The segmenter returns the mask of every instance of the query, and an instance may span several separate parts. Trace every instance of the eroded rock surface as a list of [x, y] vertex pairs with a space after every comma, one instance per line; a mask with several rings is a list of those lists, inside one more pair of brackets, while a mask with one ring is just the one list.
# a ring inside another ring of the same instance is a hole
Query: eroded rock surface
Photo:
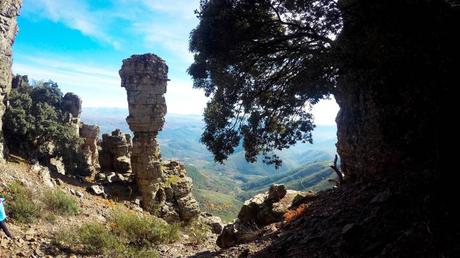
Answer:
[[88, 167], [90, 174], [94, 175], [100, 168], [98, 157], [98, 148], [97, 143], [99, 135], [100, 129], [97, 125], [88, 125], [84, 123], [80, 123], [79, 135], [84, 141], [81, 147], [81, 153]]
[[166, 92], [168, 67], [162, 59], [152, 53], [142, 55], [134, 55], [127, 59], [123, 60], [123, 65], [119, 73], [122, 80], [121, 85], [126, 89], [129, 107], [129, 115], [126, 120], [134, 134], [131, 161], [132, 170], [136, 178], [138, 190], [142, 197], [142, 204], [143, 208], [162, 217], [169, 222], [180, 221], [189, 221], [198, 216], [200, 212], [197, 201], [193, 197], [191, 193], [192, 187], [192, 180], [187, 177], [184, 166], [175, 161], [160, 161], [160, 150], [156, 138], [158, 132], [162, 129], [167, 108], [164, 96]]
[[111, 133], [111, 135], [107, 134], [102, 134], [101, 151], [99, 155], [99, 160], [102, 172], [115, 172], [123, 174], [128, 174], [132, 172], [130, 159], [132, 147], [131, 138], [130, 134], [125, 134], [118, 129]]
[[22, 4], [22, 0], [1, 0], [0, 3], [0, 163], [5, 159], [3, 159], [4, 145], [2, 127], [2, 118], [6, 108], [4, 99], [11, 89], [12, 81], [12, 73], [11, 69], [12, 63], [12, 47], [17, 31], [17, 23], [16, 18], [19, 14], [19, 11]]
[[279, 222], [283, 220], [283, 216], [298, 198], [301, 198], [306, 194], [298, 191], [289, 190], [288, 191], [284, 185], [272, 185], [268, 191], [268, 192], [259, 194], [246, 201], [242, 207], [238, 215], [238, 219], [233, 223], [226, 226], [217, 240], [218, 247], [226, 248], [241, 243], [252, 241], [262, 234], [265, 227], [273, 223]]

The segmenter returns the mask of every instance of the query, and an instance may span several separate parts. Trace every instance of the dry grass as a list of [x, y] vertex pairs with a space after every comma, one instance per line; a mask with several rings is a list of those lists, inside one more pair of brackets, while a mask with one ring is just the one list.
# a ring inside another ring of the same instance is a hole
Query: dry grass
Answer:
[[297, 207], [298, 208], [292, 210], [288, 210], [283, 216], [285, 222], [288, 223], [289, 223], [297, 219], [306, 213], [304, 212], [306, 211], [308, 206], [305, 204], [301, 204], [301, 205]]

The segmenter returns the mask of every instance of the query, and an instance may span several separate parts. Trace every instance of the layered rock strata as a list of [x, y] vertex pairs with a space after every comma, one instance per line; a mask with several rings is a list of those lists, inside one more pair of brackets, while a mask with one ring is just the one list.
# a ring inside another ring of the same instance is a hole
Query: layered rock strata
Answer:
[[101, 151], [99, 155], [99, 160], [102, 172], [115, 172], [123, 174], [128, 174], [132, 172], [130, 159], [132, 147], [131, 138], [130, 134], [125, 134], [118, 129], [116, 129], [110, 134], [102, 134]]
[[11, 69], [12, 63], [12, 47], [17, 31], [17, 23], [16, 18], [19, 14], [19, 11], [23, 0], [2, 0], [0, 3], [0, 162], [3, 162], [4, 145], [2, 127], [2, 118], [6, 109], [5, 102], [5, 98], [11, 89], [12, 81], [12, 73]]
[[84, 123], [80, 123], [79, 134], [83, 140], [83, 144], [81, 146], [80, 150], [85, 162], [87, 165], [89, 171], [88, 172], [92, 175], [96, 174], [100, 167], [98, 157], [98, 147], [97, 145], [100, 129], [97, 125], [88, 125]]
[[138, 189], [141, 195], [143, 208], [164, 218], [169, 222], [181, 220], [188, 221], [199, 215], [198, 204], [191, 194], [192, 182], [186, 175], [185, 168], [177, 162], [161, 162], [160, 150], [156, 138], [158, 132], [163, 128], [166, 111], [166, 104], [164, 96], [166, 92], [168, 67], [162, 59], [152, 53], [143, 55], [134, 55], [127, 59], [123, 60], [123, 64], [119, 73], [122, 80], [121, 85], [126, 89], [129, 107], [129, 115], [126, 120], [134, 134], [131, 161], [132, 169], [135, 176]]

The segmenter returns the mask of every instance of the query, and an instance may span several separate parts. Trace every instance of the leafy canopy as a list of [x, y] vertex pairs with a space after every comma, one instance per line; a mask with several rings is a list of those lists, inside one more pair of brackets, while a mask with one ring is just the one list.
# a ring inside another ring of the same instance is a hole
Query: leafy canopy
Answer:
[[9, 96], [9, 105], [4, 117], [4, 132], [8, 147], [13, 152], [25, 157], [41, 159], [51, 156], [58, 156], [63, 157], [67, 164], [71, 164], [70, 160], [75, 159], [80, 140], [76, 133], [75, 129], [69, 124], [69, 114], [64, 110], [62, 105], [63, 95], [55, 82], [49, 81], [47, 82], [35, 82], [31, 85], [25, 84], [12, 90]]
[[336, 1], [332, 0], [315, 1], [303, 0], [203, 0], [197, 13], [200, 23], [191, 33], [190, 49], [194, 54], [194, 62], [188, 70], [194, 81], [194, 87], [204, 89], [207, 96], [211, 96], [204, 113], [206, 127], [201, 139], [214, 155], [216, 161], [222, 162], [232, 153], [242, 139], [247, 161], [254, 162], [259, 154], [264, 154], [264, 162], [278, 166], [282, 163], [272, 151], [287, 148], [299, 141], [312, 143], [311, 132], [314, 128], [311, 106], [321, 99], [328, 97], [334, 87], [337, 71], [331, 63], [333, 40], [340, 30], [342, 25]]

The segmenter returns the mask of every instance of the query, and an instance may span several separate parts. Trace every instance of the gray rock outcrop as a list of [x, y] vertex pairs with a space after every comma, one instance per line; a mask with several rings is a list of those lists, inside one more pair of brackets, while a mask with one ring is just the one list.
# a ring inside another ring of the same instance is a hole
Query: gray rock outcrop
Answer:
[[12, 47], [17, 31], [17, 23], [16, 18], [19, 14], [19, 11], [22, 4], [22, 0], [2, 0], [0, 3], [0, 162], [4, 161], [3, 155], [4, 151], [4, 145], [2, 127], [2, 119], [6, 108], [5, 103], [5, 97], [10, 93], [12, 82], [12, 73], [11, 69], [12, 63]]
[[79, 134], [83, 140], [83, 144], [81, 146], [80, 151], [91, 175], [94, 175], [100, 168], [98, 157], [98, 148], [97, 143], [99, 135], [100, 129], [97, 125], [88, 125], [84, 123], [80, 123]]
[[132, 149], [131, 136], [127, 134], [122, 133], [118, 128], [111, 133], [111, 135], [107, 134], [102, 134], [101, 150], [99, 154], [99, 160], [102, 172], [115, 172], [123, 174], [128, 174], [132, 172], [131, 166], [131, 162], [130, 158]]
[[134, 55], [127, 59], [123, 60], [123, 64], [119, 73], [122, 80], [121, 85], [126, 89], [129, 107], [129, 115], [126, 120], [134, 134], [131, 161], [132, 169], [136, 179], [138, 190], [142, 198], [142, 205], [145, 210], [156, 214], [169, 222], [179, 221], [189, 221], [198, 216], [200, 212], [197, 201], [193, 197], [191, 193], [192, 185], [191, 179], [187, 177], [184, 166], [175, 161], [164, 162], [160, 160], [160, 150], [156, 138], [158, 132], [162, 129], [167, 108], [164, 96], [166, 92], [168, 67], [162, 59], [152, 53], [142, 55]]
[[234, 223], [226, 225], [217, 239], [217, 245], [222, 248], [229, 247], [241, 243], [248, 242], [253, 240], [263, 233], [264, 227], [283, 220], [283, 216], [290, 207], [295, 203], [296, 199], [301, 198], [307, 194], [297, 191], [289, 190], [288, 191], [284, 185], [272, 185], [268, 192], [259, 194], [246, 201], [242, 207], [238, 215], [238, 219]]

